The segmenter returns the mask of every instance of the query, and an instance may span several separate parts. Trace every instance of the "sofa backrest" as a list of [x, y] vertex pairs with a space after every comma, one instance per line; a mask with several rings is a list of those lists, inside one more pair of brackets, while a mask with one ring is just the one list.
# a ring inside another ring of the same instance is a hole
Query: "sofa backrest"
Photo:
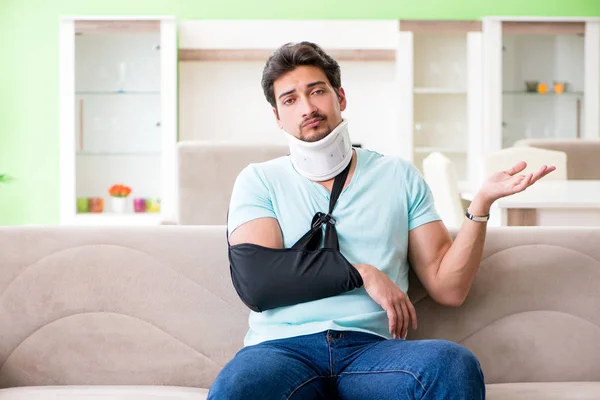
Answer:
[[600, 140], [564, 139], [525, 139], [515, 143], [515, 146], [526, 146], [565, 152], [567, 156], [567, 179], [576, 180], [600, 180]]
[[[0, 227], [0, 388], [31, 385], [51, 385], [154, 384], [199, 387], [208, 387], [221, 369], [241, 347], [247, 328], [248, 309], [242, 304], [231, 285], [227, 256], [224, 226], [158, 226], [150, 227]], [[489, 228], [481, 268], [466, 302], [459, 308], [444, 307], [432, 302], [412, 273], [409, 294], [417, 310], [419, 330], [409, 332], [409, 339], [445, 339], [460, 343], [471, 349], [480, 360], [488, 383], [539, 381], [600, 381], [600, 228]]]
[[248, 310], [238, 298], [230, 283], [224, 227], [157, 226], [133, 228], [113, 227], [20, 227], [0, 228], [0, 387], [76, 384], [102, 385], [141, 384], [208, 387], [225, 364], [241, 346], [247, 327]]
[[489, 228], [480, 268], [466, 302], [458, 308], [442, 307], [427, 296], [417, 279], [412, 274], [409, 295], [414, 300], [418, 321], [418, 331], [409, 331], [409, 339], [444, 339], [463, 344], [479, 358], [487, 383], [567, 381], [600, 381], [600, 228], [592, 228], [510, 227], [506, 228]]
[[178, 214], [176, 223], [184, 225], [226, 225], [227, 212], [233, 187], [238, 174], [249, 164], [262, 162], [288, 155], [290, 148], [286, 145], [247, 144], [206, 142], [198, 141], [184, 141], [178, 143], [177, 155], [178, 173]]

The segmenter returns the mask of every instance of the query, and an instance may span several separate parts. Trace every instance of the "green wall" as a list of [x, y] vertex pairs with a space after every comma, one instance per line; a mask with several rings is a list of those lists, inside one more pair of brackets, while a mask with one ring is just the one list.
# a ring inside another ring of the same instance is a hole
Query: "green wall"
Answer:
[[593, 16], [600, 16], [600, 0], [370, 0], [309, 0], [293, 1], [271, 0], [163, 0], [159, 1], [119, 0], [0, 0], [0, 173], [8, 173], [17, 179], [8, 185], [0, 186], [0, 225], [37, 224], [56, 224], [59, 219], [59, 128], [58, 73], [58, 23], [60, 15], [124, 15], [129, 14], [172, 15], [180, 19], [426, 19], [475, 19], [488, 15]]

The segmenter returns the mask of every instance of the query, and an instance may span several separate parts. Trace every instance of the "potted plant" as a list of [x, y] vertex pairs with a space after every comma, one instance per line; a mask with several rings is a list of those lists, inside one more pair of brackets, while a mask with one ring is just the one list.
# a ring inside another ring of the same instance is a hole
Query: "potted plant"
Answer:
[[109, 193], [111, 197], [111, 208], [113, 212], [118, 213], [124, 213], [126, 208], [126, 200], [127, 196], [131, 193], [131, 188], [122, 184], [115, 184], [109, 188]]

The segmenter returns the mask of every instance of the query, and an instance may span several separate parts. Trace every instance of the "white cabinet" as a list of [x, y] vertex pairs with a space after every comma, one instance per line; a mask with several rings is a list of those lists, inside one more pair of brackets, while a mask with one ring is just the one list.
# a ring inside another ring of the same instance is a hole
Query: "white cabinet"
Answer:
[[[61, 195], [61, 224], [156, 224], [175, 215], [175, 147], [177, 139], [176, 118], [176, 70], [177, 60], [176, 27], [174, 18], [144, 17], [121, 19], [113, 17], [63, 18], [60, 23]], [[118, 210], [112, 205], [109, 187], [120, 183], [132, 189], [125, 201], [125, 210]]]
[[452, 160], [455, 166], [458, 178], [465, 187], [471, 179], [471, 173], [477, 160], [474, 156], [477, 150], [476, 144], [480, 141], [482, 124], [481, 115], [481, 68], [482, 46], [480, 24], [472, 22], [414, 21], [400, 21], [400, 27], [396, 60], [396, 73], [398, 97], [398, 121], [400, 154], [421, 169], [423, 159], [433, 152], [441, 152]]
[[514, 18], [490, 17], [483, 20], [484, 51], [484, 122], [486, 138], [482, 151], [486, 152], [512, 146], [518, 140], [532, 138], [571, 138], [596, 139], [600, 137], [600, 84], [599, 73], [600, 30], [598, 18]]

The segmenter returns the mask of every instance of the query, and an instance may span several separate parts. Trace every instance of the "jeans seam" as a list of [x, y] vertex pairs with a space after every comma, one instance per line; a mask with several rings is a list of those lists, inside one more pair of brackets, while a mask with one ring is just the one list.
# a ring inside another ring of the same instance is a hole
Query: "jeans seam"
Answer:
[[332, 343], [328, 340], [330, 339], [326, 339], [327, 344], [329, 353], [329, 372], [330, 376], [334, 374], [333, 367], [333, 360], [332, 347]]
[[316, 379], [323, 378], [322, 376], [315, 376], [302, 383], [293, 390], [286, 398], [286, 400], [289, 400], [300, 388]]
[[339, 375], [340, 377], [346, 374], [369, 374], [390, 373], [395, 373], [400, 372], [405, 373], [410, 375], [421, 385], [422, 389], [426, 394], [427, 390], [424, 385], [414, 373], [410, 371], [406, 370], [383, 370], [381, 371], [373, 371], [351, 372], [343, 372]]

